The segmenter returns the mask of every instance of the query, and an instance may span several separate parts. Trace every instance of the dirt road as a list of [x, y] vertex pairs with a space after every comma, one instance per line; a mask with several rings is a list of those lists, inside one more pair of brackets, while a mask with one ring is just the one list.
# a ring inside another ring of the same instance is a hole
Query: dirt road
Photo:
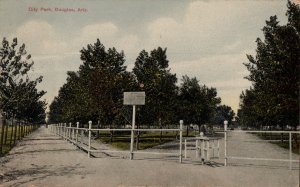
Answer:
[[[114, 157], [88, 158], [86, 153], [78, 149], [73, 145], [59, 138], [48, 132], [46, 128], [42, 127], [21, 142], [5, 157], [0, 159], [1, 165], [0, 174], [3, 176], [0, 182], [0, 186], [62, 186], [66, 187], [70, 186], [74, 187], [89, 186], [93, 187], [126, 186], [199, 186], [257, 186], [261, 187], [274, 186], [290, 186], [294, 187], [299, 186], [299, 169], [289, 170], [286, 162], [284, 167], [279, 166], [273, 167], [264, 166], [264, 164], [239, 164], [232, 166], [225, 167], [221, 164], [207, 165], [201, 165], [200, 162], [192, 162], [186, 161], [182, 164], [178, 163], [178, 159], [162, 160], [164, 159], [142, 159], [130, 160], [126, 158]], [[276, 153], [284, 152], [286, 150], [275, 148]], [[241, 153], [241, 151], [236, 151], [238, 147], [230, 147], [237, 152], [230, 153]], [[275, 150], [270, 146], [266, 146], [271, 148], [263, 147], [268, 150]]]

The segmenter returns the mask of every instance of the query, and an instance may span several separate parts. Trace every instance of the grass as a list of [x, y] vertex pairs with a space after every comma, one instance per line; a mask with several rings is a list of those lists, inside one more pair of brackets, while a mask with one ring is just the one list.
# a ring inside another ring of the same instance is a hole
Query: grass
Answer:
[[[147, 132], [143, 133], [141, 132], [139, 136], [139, 150], [142, 150], [150, 148], [169, 142], [176, 140], [176, 136], [180, 137], [179, 136], [179, 132], [162, 132], [162, 136], [161, 137], [161, 132]], [[98, 140], [104, 143], [108, 143], [114, 147], [123, 150], [129, 150], [130, 148], [130, 143], [131, 137], [130, 132], [122, 133], [113, 135], [113, 140], [111, 143], [111, 136], [110, 132], [101, 132], [100, 137]], [[193, 137], [198, 133], [193, 132], [189, 132], [189, 137]], [[185, 131], [183, 134], [184, 137], [188, 137]], [[135, 137], [136, 139], [136, 134]]]
[[[277, 145], [281, 147], [289, 150], [289, 135], [288, 133], [284, 133], [283, 136], [283, 140], [286, 140], [282, 142], [281, 141], [281, 137], [282, 139], [281, 133], [252, 133], [258, 136], [260, 138], [264, 140], [279, 140], [277, 141], [270, 141], [270, 143]], [[292, 152], [296, 154], [300, 155], [300, 148], [296, 146], [294, 140], [292, 140]], [[300, 134], [296, 134], [297, 138], [298, 145], [300, 145]]]

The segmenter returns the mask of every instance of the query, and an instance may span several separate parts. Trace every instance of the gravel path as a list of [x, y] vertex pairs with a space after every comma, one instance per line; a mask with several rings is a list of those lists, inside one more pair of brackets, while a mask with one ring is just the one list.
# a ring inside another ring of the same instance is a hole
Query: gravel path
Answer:
[[[131, 186], [231, 186], [257, 186], [266, 187], [281, 186], [285, 187], [290, 186], [294, 187], [299, 186], [299, 171], [295, 165], [293, 170], [289, 170], [287, 163], [275, 167], [271, 162], [267, 167], [265, 163], [260, 163], [238, 162], [230, 161], [230, 166], [224, 167], [222, 164], [223, 159], [217, 159], [213, 160], [215, 164], [201, 165], [199, 161], [193, 157], [195, 151], [188, 151], [188, 160], [184, 160], [183, 164], [178, 163], [178, 157], [170, 157], [159, 159], [150, 159], [145, 156], [135, 157], [135, 160], [129, 160], [125, 153], [125, 157], [119, 156], [110, 156], [100, 155], [99, 158], [88, 158], [86, 153], [80, 150], [73, 145], [59, 138], [48, 132], [46, 128], [42, 127], [21, 142], [5, 157], [0, 159], [1, 165], [0, 175], [2, 175], [0, 186], [62, 186], [66, 187], [97, 186], [103, 187], [116, 186], [124, 187]], [[229, 155], [238, 154], [242, 156], [245, 152], [249, 155], [264, 151], [261, 156], [267, 154], [276, 155], [276, 157], [287, 156], [287, 151], [265, 142], [258, 144], [263, 146], [254, 146], [255, 150], [251, 146], [249, 142], [248, 148], [242, 149], [242, 144], [236, 142], [229, 145]], [[255, 136], [248, 134], [233, 134], [230, 138], [231, 140], [239, 138], [252, 141], [258, 140]], [[174, 151], [174, 146], [169, 146], [168, 151]], [[148, 151], [156, 151], [160, 148], [155, 148]], [[100, 145], [104, 148], [108, 148], [108, 145]], [[221, 151], [223, 150], [223, 146], [221, 146]]]

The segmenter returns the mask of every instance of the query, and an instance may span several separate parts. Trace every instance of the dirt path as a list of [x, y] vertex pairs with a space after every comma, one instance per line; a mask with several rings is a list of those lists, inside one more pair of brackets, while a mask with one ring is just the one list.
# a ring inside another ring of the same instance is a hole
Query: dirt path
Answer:
[[[178, 163], [178, 159], [162, 160], [141, 158], [134, 160], [115, 157], [88, 158], [86, 153], [78, 149], [74, 146], [55, 136], [48, 132], [46, 128], [42, 127], [28, 137], [12, 150], [9, 155], [1, 159], [1, 168], [0, 173], [3, 177], [0, 182], [0, 186], [62, 186], [66, 187], [97, 186], [103, 187], [116, 186], [217, 186], [259, 186], [263, 187], [270, 186], [299, 186], [299, 170], [288, 170], [288, 167], [264, 167], [260, 165], [242, 165], [225, 167], [220, 164], [214, 165], [203, 165], [195, 161], [191, 163], [185, 160], [183, 164]], [[195, 154], [191, 150], [189, 154]], [[237, 146], [232, 150], [237, 150]]]

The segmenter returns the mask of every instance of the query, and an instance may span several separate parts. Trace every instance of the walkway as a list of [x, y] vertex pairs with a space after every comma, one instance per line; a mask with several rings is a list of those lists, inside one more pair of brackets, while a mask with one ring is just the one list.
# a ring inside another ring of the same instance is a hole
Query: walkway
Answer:
[[50, 186], [72, 187], [91, 186], [101, 187], [118, 186], [126, 187], [129, 186], [220, 186], [259, 186], [263, 187], [272, 186], [289, 186], [296, 187], [299, 183], [299, 170], [288, 170], [288, 166], [284, 168], [280, 167], [260, 167], [245, 165], [233, 166], [225, 167], [221, 165], [208, 166], [195, 163], [191, 164], [188, 162], [181, 164], [174, 160], [168, 160], [144, 159], [132, 160], [116, 158], [88, 158], [86, 153], [79, 150], [74, 146], [49, 133], [45, 127], [42, 127], [25, 139], [5, 157], [0, 159], [1, 165], [0, 175], [2, 175], [0, 186]]

